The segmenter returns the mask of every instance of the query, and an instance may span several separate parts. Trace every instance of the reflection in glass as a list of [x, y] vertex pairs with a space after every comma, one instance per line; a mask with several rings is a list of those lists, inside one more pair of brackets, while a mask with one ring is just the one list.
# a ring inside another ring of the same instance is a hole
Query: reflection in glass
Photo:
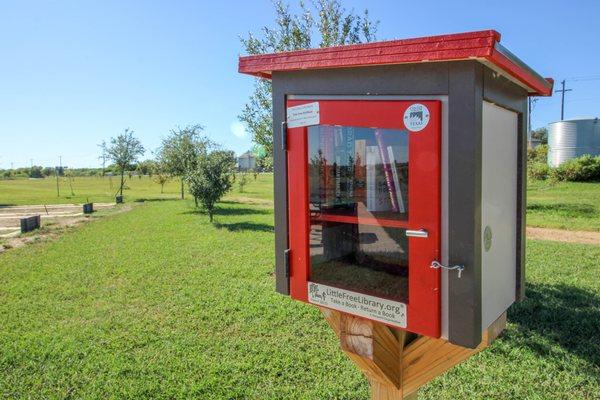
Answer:
[[405, 131], [380, 129], [321, 125], [308, 127], [309, 197], [311, 220], [310, 243], [311, 268], [310, 277], [312, 281], [405, 302], [408, 300], [408, 244], [403, 223], [408, 219], [408, 136]]
[[408, 220], [408, 136], [405, 131], [321, 125], [308, 127], [309, 143], [309, 172], [311, 209], [327, 214], [332, 214], [402, 220]]

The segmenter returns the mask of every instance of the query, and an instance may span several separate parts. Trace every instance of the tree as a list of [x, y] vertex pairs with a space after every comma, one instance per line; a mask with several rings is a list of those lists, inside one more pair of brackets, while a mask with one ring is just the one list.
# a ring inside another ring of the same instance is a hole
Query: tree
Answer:
[[210, 141], [201, 135], [204, 129], [202, 125], [191, 125], [183, 129], [179, 128], [170, 131], [169, 136], [163, 140], [157, 153], [159, 162], [163, 165], [164, 171], [173, 176], [179, 177], [181, 181], [181, 198], [184, 199], [184, 182], [186, 174], [190, 171], [196, 170], [197, 163], [199, 158], [206, 153], [207, 149], [210, 145]]
[[162, 164], [157, 162], [155, 162], [151, 171], [150, 172], [152, 179], [161, 186], [161, 194], [165, 193], [164, 192], [164, 185], [169, 181], [171, 177], [170, 176], [165, 170]]
[[75, 194], [73, 188], [74, 176], [74, 172], [70, 169], [66, 169], [65, 176], [67, 179], [69, 184], [71, 195], [72, 196], [76, 195]]
[[136, 162], [139, 156], [144, 154], [144, 148], [139, 140], [133, 136], [134, 131], [127, 128], [124, 133], [114, 138], [111, 138], [110, 144], [106, 149], [106, 153], [108, 157], [113, 162], [120, 174], [121, 179], [119, 191], [121, 196], [123, 195], [124, 180], [124, 176], [126, 169]]
[[42, 175], [45, 177], [49, 177], [50, 176], [54, 173], [54, 169], [51, 167], [44, 167], [42, 171]]
[[219, 201], [223, 195], [230, 190], [234, 181], [236, 160], [233, 152], [221, 150], [217, 149], [203, 154], [198, 158], [196, 167], [188, 172], [186, 179], [189, 186], [189, 190], [193, 197], [199, 201], [208, 214], [211, 223], [213, 222], [214, 208], [215, 203]]
[[140, 177], [144, 175], [148, 175], [151, 176], [156, 169], [156, 166], [157, 162], [156, 161], [151, 159], [149, 159], [138, 162], [135, 169], [137, 173]]
[[548, 142], [548, 131], [546, 127], [541, 127], [537, 129], [536, 129], [531, 132], [531, 137], [534, 139], [538, 139], [543, 144], [547, 144]]
[[[306, 49], [311, 48], [314, 35], [318, 43], [318, 47], [324, 47], [374, 41], [379, 21], [372, 22], [366, 9], [361, 17], [352, 11], [348, 12], [343, 8], [339, 0], [319, 0], [313, 3], [313, 8], [308, 8], [301, 0], [299, 14], [291, 14], [289, 6], [280, 1], [275, 2], [276, 24], [275, 28], [263, 27], [263, 38], [258, 38], [251, 33], [247, 37], [241, 39], [246, 52], [251, 55]], [[271, 81], [264, 79], [256, 79], [254, 91], [238, 118], [246, 124], [254, 142], [262, 146], [266, 153], [265, 157], [260, 157], [258, 161], [260, 165], [268, 169], [272, 166], [273, 144], [272, 115], [272, 94]], [[315, 19], [317, 31], [313, 32], [315, 25]]]
[[106, 161], [109, 157], [107, 151], [107, 146], [106, 141], [101, 141], [103, 142], [97, 146], [101, 148], [101, 155], [97, 158], [102, 161], [102, 176], [106, 175], [105, 174]]
[[244, 192], [244, 188], [245, 186], [248, 182], [247, 174], [246, 172], [242, 172], [238, 180], [239, 192], [242, 193]]
[[28, 174], [30, 178], [42, 178], [44, 177], [43, 172], [43, 170], [41, 166], [33, 166], [29, 169], [29, 173]]

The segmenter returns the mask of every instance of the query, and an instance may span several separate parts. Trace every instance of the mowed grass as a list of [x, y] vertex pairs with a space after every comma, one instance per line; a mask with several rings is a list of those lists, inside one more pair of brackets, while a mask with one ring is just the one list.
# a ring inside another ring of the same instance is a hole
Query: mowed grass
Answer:
[[562, 229], [575, 230], [600, 231], [600, 183], [564, 182], [553, 184], [542, 181], [529, 180], [528, 185], [527, 224], [531, 226]]
[[[126, 213], [106, 217], [68, 233], [53, 242], [35, 244], [0, 255], [0, 398], [262, 399], [368, 399], [368, 383], [340, 351], [338, 341], [315, 307], [295, 302], [274, 292], [273, 215], [270, 206], [244, 203], [244, 198], [231, 199], [219, 205], [214, 225], [209, 224], [207, 216], [196, 211], [190, 201], [147, 202]], [[528, 242], [528, 299], [510, 310], [508, 330], [491, 347], [426, 386], [419, 399], [597, 399], [600, 392], [600, 283], [597, 277], [600, 255], [600, 247], [546, 242]]]
[[[600, 231], [600, 183], [561, 183], [553, 184], [537, 181], [529, 181], [528, 188], [527, 223], [531, 226], [575, 230]], [[56, 197], [56, 182], [52, 178], [37, 180], [20, 179], [16, 180], [0, 180], [0, 206], [7, 205], [72, 203], [95, 202], [113, 202], [118, 185], [118, 177], [112, 177], [112, 189], [109, 177], [81, 177], [74, 180], [72, 189], [76, 195], [72, 195], [66, 178], [61, 181], [61, 197]], [[127, 188], [124, 192], [126, 202], [148, 199], [174, 199], [180, 196], [180, 183], [176, 178], [165, 185], [164, 193], [160, 194], [160, 186], [147, 177], [126, 179]], [[248, 181], [243, 193], [239, 193], [239, 187], [237, 181], [228, 198], [242, 198], [246, 197], [272, 201], [273, 195], [273, 174], [260, 174], [256, 181], [251, 173], [247, 175]]]
[[[0, 206], [5, 205], [65, 204], [91, 202], [114, 202], [120, 182], [119, 177], [75, 177], [72, 183], [73, 195], [67, 178], [60, 178], [60, 196], [57, 196], [56, 183], [55, 178], [37, 179], [0, 180]], [[148, 199], [175, 199], [180, 197], [180, 179], [171, 179], [164, 187], [164, 193], [161, 193], [161, 187], [148, 176], [134, 177], [126, 179], [124, 194], [126, 201], [136, 201]], [[248, 183], [245, 189], [246, 195], [264, 199], [272, 199], [272, 174], [259, 174], [256, 181], [252, 174], [248, 174]], [[232, 194], [240, 191], [236, 182]], [[185, 186], [185, 196], [190, 197]]]

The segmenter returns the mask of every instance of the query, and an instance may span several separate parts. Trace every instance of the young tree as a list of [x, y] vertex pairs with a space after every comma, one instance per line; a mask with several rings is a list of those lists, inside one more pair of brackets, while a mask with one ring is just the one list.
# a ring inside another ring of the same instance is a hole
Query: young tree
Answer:
[[102, 161], [102, 176], [106, 175], [105, 174], [106, 164], [107, 159], [109, 159], [109, 157], [107, 151], [107, 146], [106, 141], [103, 140], [101, 144], [97, 145], [99, 146], [101, 150], [101, 155], [97, 158]]
[[169, 136], [163, 140], [157, 153], [158, 157], [158, 162], [162, 164], [164, 171], [173, 176], [179, 177], [181, 181], [181, 198], [184, 199], [184, 181], [187, 173], [196, 169], [197, 163], [200, 156], [205, 154], [210, 144], [209, 140], [201, 135], [204, 128], [200, 125], [191, 125], [183, 129], [179, 128], [170, 131]]
[[157, 162], [155, 162], [151, 171], [150, 171], [152, 179], [161, 186], [161, 194], [165, 193], [164, 192], [164, 185], [170, 180], [170, 176], [166, 171], [161, 163]]
[[67, 179], [69, 184], [71, 195], [72, 196], [76, 195], [75, 194], [73, 188], [74, 176], [74, 172], [70, 169], [66, 169], [65, 176]]
[[245, 186], [248, 182], [247, 173], [242, 171], [238, 180], [239, 192], [242, 193], [244, 192], [244, 188]]
[[[301, 0], [299, 14], [291, 13], [288, 5], [280, 1], [275, 2], [276, 24], [275, 28], [263, 27], [263, 38], [258, 38], [250, 33], [246, 39], [242, 38], [242, 44], [248, 54], [261, 54], [306, 49], [311, 48], [314, 35], [319, 47], [326, 47], [374, 41], [379, 21], [371, 21], [367, 9], [361, 17], [352, 11], [348, 12], [342, 7], [340, 0], [318, 0], [313, 3], [314, 7], [309, 9]], [[266, 154], [258, 160], [259, 165], [267, 169], [272, 168], [273, 142], [272, 119], [272, 110], [271, 106], [272, 96], [271, 81], [264, 79], [256, 79], [254, 91], [238, 118], [247, 125], [254, 142], [262, 146]], [[317, 32], [312, 32], [316, 21]]]
[[127, 128], [124, 133], [114, 138], [111, 138], [110, 144], [106, 149], [107, 157], [112, 160], [112, 161], [119, 171], [121, 179], [119, 191], [121, 196], [123, 195], [124, 179], [124, 175], [127, 168], [137, 161], [138, 157], [144, 154], [144, 148], [139, 140], [133, 136], [134, 132]]
[[219, 201], [223, 195], [231, 189], [234, 180], [235, 172], [235, 157], [232, 151], [214, 150], [201, 155], [198, 159], [197, 165], [193, 170], [189, 171], [186, 177], [190, 192], [202, 205], [208, 214], [211, 222], [213, 222], [214, 208], [215, 203]]

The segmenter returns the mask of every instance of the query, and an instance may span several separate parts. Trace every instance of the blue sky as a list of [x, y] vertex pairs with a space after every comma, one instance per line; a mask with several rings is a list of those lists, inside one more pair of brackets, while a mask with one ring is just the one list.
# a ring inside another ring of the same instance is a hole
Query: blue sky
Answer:
[[[252, 90], [253, 78], [237, 73], [237, 57], [242, 51], [238, 36], [250, 31], [258, 32], [262, 26], [273, 24], [273, 6], [269, 0], [205, 2], [201, 1], [12, 1], [0, 0], [0, 168], [28, 166], [31, 159], [38, 165], [56, 165], [61, 154], [64, 166], [99, 166], [97, 144], [129, 128], [133, 129], [151, 154], [172, 127], [196, 123], [203, 124], [211, 138], [240, 154], [252, 146], [250, 137], [235, 125], [239, 113]], [[469, 1], [465, 0], [416, 2], [344, 0], [344, 7], [362, 12], [367, 5], [373, 18], [381, 20], [378, 39], [391, 39], [494, 28], [502, 34], [502, 43], [537, 71], [558, 81], [565, 79], [574, 91], [567, 94], [566, 118], [581, 116], [600, 116], [600, 44], [599, 1]], [[560, 117], [560, 95], [549, 98], [540, 98], [533, 113], [533, 127], [540, 127]]]

